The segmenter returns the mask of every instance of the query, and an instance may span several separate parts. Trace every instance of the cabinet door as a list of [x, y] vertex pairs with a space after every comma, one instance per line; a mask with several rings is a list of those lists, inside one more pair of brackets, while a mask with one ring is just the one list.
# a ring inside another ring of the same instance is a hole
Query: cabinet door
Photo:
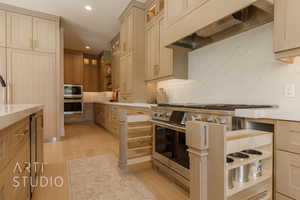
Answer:
[[171, 24], [175, 22], [183, 15], [186, 10], [188, 5], [188, 1], [186, 0], [166, 0], [166, 12], [167, 20], [168, 24]]
[[164, 46], [165, 27], [165, 22], [164, 18], [161, 18], [158, 23], [159, 23], [159, 35], [160, 49], [159, 54], [160, 52], [159, 61], [159, 67], [160, 65], [159, 71], [159, 75], [160, 79], [162, 77], [171, 76], [173, 73], [173, 50]]
[[4, 11], [0, 10], [0, 46], [5, 47], [6, 45], [6, 13]]
[[79, 54], [65, 53], [64, 60], [64, 82], [65, 84], [69, 84], [82, 85], [83, 83], [83, 55]]
[[299, 155], [281, 151], [277, 151], [276, 158], [276, 191], [280, 193], [290, 197], [294, 199], [300, 199], [300, 157]]
[[188, 6], [187, 4], [188, 10], [192, 10], [197, 8], [205, 4], [205, 3], [209, 1], [210, 0], [188, 0]]
[[56, 49], [56, 34], [57, 30], [56, 23], [52, 21], [37, 18], [33, 18], [33, 46], [34, 50], [38, 51], [45, 52], [55, 53]]
[[58, 103], [56, 98], [57, 84], [56, 68], [55, 55], [22, 50], [8, 49], [8, 55], [7, 66], [9, 90], [9, 103], [16, 104], [42, 104], [45, 106], [44, 109], [44, 135], [46, 139], [58, 136], [57, 135], [57, 107]]
[[154, 43], [152, 43], [156, 41], [153, 41], [153, 25], [146, 29], [146, 39], [145, 37], [146, 43], [146, 76], [147, 80], [151, 80], [154, 79], [153, 73], [154, 59], [153, 60], [154, 54]]
[[33, 20], [32, 17], [25, 15], [18, 14], [12, 13], [7, 13], [7, 46], [12, 48], [23, 49], [28, 50], [28, 49], [32, 50], [33, 40], [33, 23], [32, 25]]
[[[0, 75], [5, 79], [3, 80], [7, 81], [7, 79], [6, 72], [7, 74], [6, 65], [6, 49], [2, 47], [0, 47]], [[0, 87], [0, 104], [4, 104], [6, 100], [6, 89], [2, 87]]]
[[128, 15], [127, 20], [127, 28], [128, 32], [127, 37], [127, 54], [129, 54], [133, 52], [134, 50], [133, 43], [134, 37], [133, 39], [134, 35], [134, 14], [132, 13]]
[[275, 9], [274, 30], [274, 51], [277, 52], [288, 50], [295, 48], [299, 48], [300, 46], [300, 26], [299, 13], [300, 1], [298, 0], [274, 0]]
[[122, 93], [126, 93], [126, 85], [127, 75], [126, 71], [127, 67], [127, 57], [121, 57], [120, 62], [120, 92]]
[[287, 151], [295, 153], [300, 153], [300, 123], [283, 121], [278, 121], [277, 125], [276, 138], [276, 148], [279, 150]]
[[133, 77], [134, 79], [133, 75], [134, 71], [133, 73], [133, 64], [132, 55], [130, 54], [127, 58], [127, 62], [126, 75], [127, 79], [126, 80], [126, 92], [127, 94], [131, 94], [133, 89]]
[[126, 17], [121, 24], [120, 37], [120, 42], [121, 56], [125, 56], [127, 54], [128, 48], [128, 21]]

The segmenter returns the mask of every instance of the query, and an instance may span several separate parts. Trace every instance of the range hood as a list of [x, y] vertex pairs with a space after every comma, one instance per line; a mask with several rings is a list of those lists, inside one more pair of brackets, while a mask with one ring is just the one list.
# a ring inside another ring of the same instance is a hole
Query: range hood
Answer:
[[216, 22], [206, 27], [201, 29], [190, 35], [172, 44], [171, 46], [178, 46], [192, 50], [194, 50], [213, 43], [222, 40], [249, 30], [270, 22], [274, 20], [274, 5], [267, 0], [258, 0], [253, 4]]

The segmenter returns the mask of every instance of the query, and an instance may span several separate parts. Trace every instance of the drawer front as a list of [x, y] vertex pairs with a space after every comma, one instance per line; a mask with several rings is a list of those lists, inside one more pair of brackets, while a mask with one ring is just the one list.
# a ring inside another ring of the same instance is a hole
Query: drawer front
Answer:
[[277, 124], [276, 142], [276, 146], [277, 150], [289, 151], [290, 152], [296, 153], [300, 153], [300, 123], [290, 122], [283, 121], [279, 121]]
[[281, 151], [277, 151], [276, 166], [277, 164], [276, 170], [277, 168], [276, 175], [276, 191], [280, 193], [295, 199], [300, 199], [300, 155]]
[[294, 200], [290, 198], [282, 195], [278, 193], [276, 195], [276, 200]]
[[29, 118], [20, 121], [5, 129], [1, 131], [0, 132], [0, 170], [5, 167], [6, 167], [9, 161], [15, 158], [16, 154], [20, 151], [20, 146], [24, 145], [29, 137]]

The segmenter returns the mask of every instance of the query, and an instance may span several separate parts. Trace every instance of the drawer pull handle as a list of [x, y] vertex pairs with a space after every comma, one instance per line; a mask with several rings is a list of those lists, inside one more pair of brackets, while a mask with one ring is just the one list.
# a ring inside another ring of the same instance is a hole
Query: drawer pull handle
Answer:
[[17, 136], [26, 136], [29, 132], [29, 130], [26, 130], [21, 133], [15, 134]]

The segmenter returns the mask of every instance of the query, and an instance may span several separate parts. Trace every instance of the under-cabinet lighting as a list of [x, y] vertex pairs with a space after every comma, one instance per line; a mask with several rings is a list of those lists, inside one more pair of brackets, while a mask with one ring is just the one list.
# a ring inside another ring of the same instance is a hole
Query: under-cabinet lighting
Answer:
[[92, 48], [89, 46], [84, 47], [88, 50], [90, 50]]
[[89, 5], [86, 5], [85, 8], [86, 10], [91, 11], [92, 9], [93, 8]]

